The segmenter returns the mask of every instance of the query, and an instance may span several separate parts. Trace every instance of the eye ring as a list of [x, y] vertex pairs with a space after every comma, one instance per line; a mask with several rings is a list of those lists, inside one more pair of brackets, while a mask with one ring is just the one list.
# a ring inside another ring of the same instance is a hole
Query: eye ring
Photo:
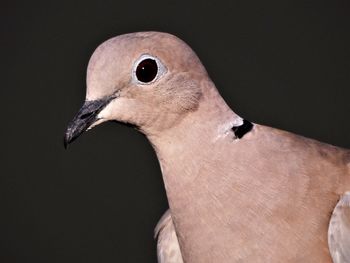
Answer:
[[166, 73], [167, 69], [165, 67], [158, 58], [155, 57], [148, 54], [144, 54], [134, 63], [133, 72], [133, 81], [139, 84], [145, 85], [153, 83]]

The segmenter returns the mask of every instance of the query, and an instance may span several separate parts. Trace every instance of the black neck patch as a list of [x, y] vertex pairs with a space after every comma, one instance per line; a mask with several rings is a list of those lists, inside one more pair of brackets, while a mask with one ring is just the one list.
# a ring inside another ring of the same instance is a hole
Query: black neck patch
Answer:
[[240, 139], [246, 134], [252, 130], [253, 126], [254, 125], [250, 122], [244, 119], [242, 125], [236, 127], [232, 127], [232, 129], [236, 137], [236, 138]]

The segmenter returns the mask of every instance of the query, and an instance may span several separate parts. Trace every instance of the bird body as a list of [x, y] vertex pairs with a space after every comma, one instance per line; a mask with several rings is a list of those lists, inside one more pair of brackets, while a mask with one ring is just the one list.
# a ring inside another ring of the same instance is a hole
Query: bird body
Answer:
[[[209, 108], [227, 106], [221, 102], [215, 104], [215, 97], [210, 97], [206, 108], [203, 101], [201, 107], [192, 115], [190, 120], [181, 122], [185, 127], [177, 127], [173, 134], [169, 131], [168, 138], [151, 140], [155, 147], [161, 166], [169, 203], [178, 235], [180, 247], [186, 247], [182, 251], [184, 258], [192, 262], [331, 262], [328, 250], [327, 233], [330, 216], [341, 194], [350, 188], [350, 151], [345, 150], [286, 132], [255, 124], [253, 129], [241, 139], [236, 139], [233, 132], [224, 130], [218, 135], [216, 129], [210, 131], [209, 127], [218, 127], [209, 122], [225, 123], [225, 118], [221, 120], [227, 109], [212, 109], [211, 114]], [[208, 117], [203, 121], [200, 111]], [[198, 120], [193, 116], [198, 114]]]
[[[335, 263], [350, 262], [349, 256], [345, 251], [350, 250], [349, 239], [341, 236], [339, 232], [349, 233], [349, 207], [343, 202], [338, 206], [342, 212], [331, 215], [339, 200], [350, 188], [350, 151], [302, 137], [291, 133], [253, 123], [243, 132], [237, 132], [247, 122], [232, 111], [222, 98], [196, 55], [184, 42], [169, 34], [153, 32], [143, 32], [119, 36], [107, 41], [96, 50], [89, 63], [87, 81], [87, 101], [67, 129], [66, 142], [70, 142], [87, 129], [109, 120], [116, 120], [133, 124], [146, 135], [154, 148], [160, 164], [170, 208], [171, 219], [167, 213], [164, 227], [159, 230], [162, 239], [165, 235], [164, 229], [176, 232], [183, 260], [187, 263], [266, 262], [332, 262], [333, 252], [340, 253], [344, 259]], [[328, 231], [332, 236], [331, 251], [328, 244]], [[330, 217], [334, 219], [330, 227]]]

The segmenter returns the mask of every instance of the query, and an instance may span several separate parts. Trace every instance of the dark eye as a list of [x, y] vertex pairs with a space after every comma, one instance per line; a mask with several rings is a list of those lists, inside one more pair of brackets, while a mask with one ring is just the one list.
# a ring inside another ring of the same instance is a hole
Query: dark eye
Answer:
[[157, 75], [158, 71], [158, 67], [157, 63], [154, 59], [148, 58], [143, 60], [138, 64], [138, 65], [136, 69], [136, 76], [139, 81], [146, 83], [148, 83], [154, 80]]

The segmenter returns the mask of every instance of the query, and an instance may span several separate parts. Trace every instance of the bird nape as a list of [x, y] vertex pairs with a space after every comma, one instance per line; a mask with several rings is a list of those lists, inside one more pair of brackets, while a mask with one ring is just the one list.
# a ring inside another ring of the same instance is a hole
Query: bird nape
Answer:
[[87, 70], [87, 86], [86, 103], [68, 127], [65, 138], [67, 145], [86, 130], [103, 122], [112, 120], [137, 126], [146, 136], [154, 148], [160, 163], [170, 209], [162, 218], [156, 229], [158, 240], [158, 259], [160, 263], [181, 262], [193, 263], [272, 262], [334, 262], [339, 263], [350, 262], [350, 201], [350, 151], [280, 130], [246, 121], [232, 111], [221, 96], [198, 58], [188, 45], [173, 35], [156, 32], [141, 32], [117, 36], [101, 44], [92, 55]]

